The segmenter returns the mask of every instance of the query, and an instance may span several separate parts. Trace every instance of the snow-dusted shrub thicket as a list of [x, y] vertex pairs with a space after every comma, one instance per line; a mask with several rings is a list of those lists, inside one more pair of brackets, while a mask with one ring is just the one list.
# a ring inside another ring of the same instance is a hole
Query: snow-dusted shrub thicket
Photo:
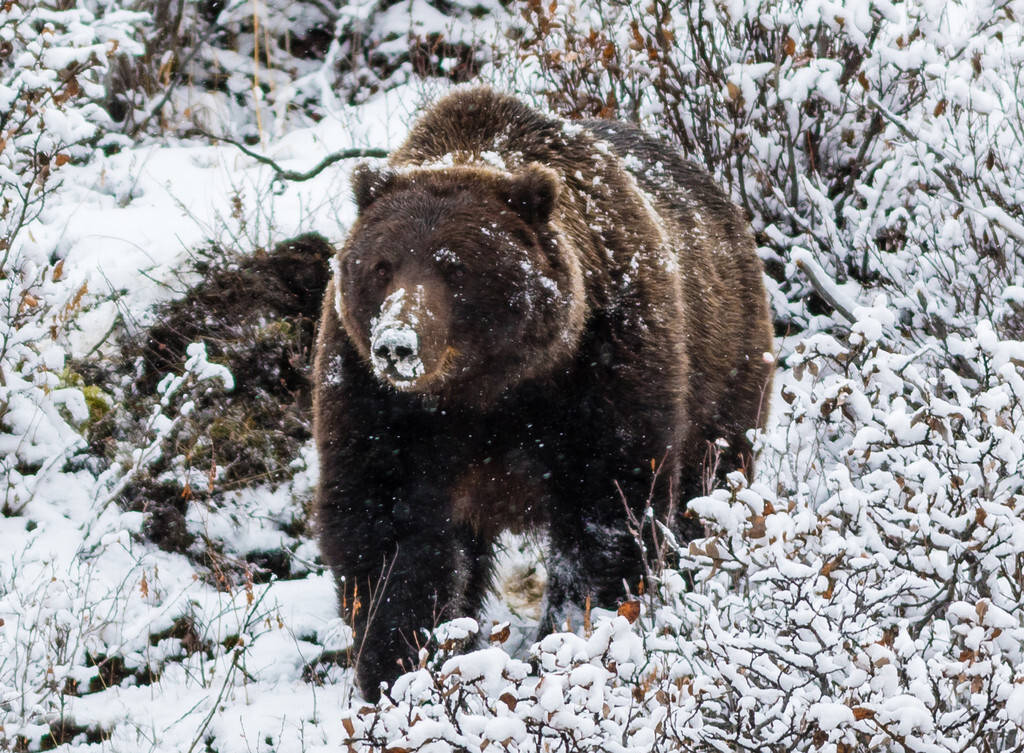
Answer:
[[0, 5], [0, 485], [0, 509], [5, 515], [16, 514], [28, 503], [45, 472], [61, 465], [81, 440], [76, 429], [90, 419], [90, 398], [63, 377], [65, 352], [61, 342], [66, 326], [81, 306], [88, 286], [52, 254], [52, 237], [26, 231], [44, 213], [47, 197], [60, 188], [63, 166], [89, 158], [110, 119], [97, 103], [105, 94], [101, 83], [109, 61], [118, 50], [130, 54], [139, 49], [133, 38], [137, 14], [118, 11], [97, 15], [82, 6], [61, 10], [40, 4], [8, 2]]
[[1002, 295], [1007, 284], [1022, 272], [1018, 250], [1024, 238], [1019, 212], [1023, 182], [1018, 157], [1024, 148], [1020, 2], [763, 2], [710, 3], [703, 0], [658, 0], [648, 5], [591, 0], [579, 3], [528, 3], [523, 13], [529, 30], [522, 54], [552, 107], [573, 114], [630, 116], [671, 135], [691, 157], [713, 169], [752, 216], [781, 291], [774, 301], [778, 316], [803, 326], [821, 302], [802, 275], [795, 274], [793, 248], [807, 248], [840, 284], [848, 279], [892, 291], [892, 307], [913, 339], [972, 327], [980, 316], [1000, 326], [1013, 311]]
[[493, 648], [422, 669], [399, 683], [377, 709], [358, 712], [344, 723], [357, 748], [556, 750], [1003, 751], [1024, 747], [1024, 488], [1024, 220], [1023, 3], [757, 2], [710, 3], [669, 0], [635, 4], [586, 1], [526, 4], [522, 14], [528, 29], [520, 55], [550, 106], [570, 114], [630, 116], [675, 138], [694, 158], [709, 165], [751, 214], [771, 277], [774, 309], [790, 335], [780, 341], [782, 368], [773, 427], [761, 437], [758, 482], [748, 487], [741, 478], [689, 505], [706, 525], [707, 538], [690, 543], [679, 564], [694, 587], [669, 570], [632, 629], [621, 615], [582, 637], [551, 636], [534, 650], [538, 673]]
[[337, 4], [308, 0], [227, 0], [160, 0], [153, 2], [137, 0], [124, 5], [152, 12], [144, 30], [144, 55], [118, 57], [111, 71], [108, 103], [122, 130], [132, 134], [188, 131], [194, 123], [206, 132], [264, 140], [268, 135], [279, 136], [289, 128], [316, 121], [408, 81], [434, 77], [456, 81], [472, 79], [489, 58], [491, 45], [500, 35], [494, 15], [503, 15], [497, 0], [417, 0], [413, 2], [365, 1]]
[[[68, 585], [89, 578], [85, 564], [53, 557], [53, 550], [77, 550], [77, 543], [63, 536], [71, 527], [65, 517], [82, 499], [70, 489], [79, 483], [74, 473], [63, 474], [66, 462], [84, 442], [79, 431], [106, 407], [101, 397], [73, 382], [65, 367], [68, 328], [90, 295], [83, 276], [53, 253], [60, 228], [47, 226], [48, 202], [62, 191], [65, 173], [91, 158], [110, 119], [97, 103], [103, 97], [102, 79], [114, 53], [138, 51], [133, 38], [138, 15], [115, 10], [95, 14], [84, 6], [9, 2], [0, 4], [0, 750], [26, 744], [21, 731], [33, 729], [35, 743], [48, 728], [43, 720], [53, 717], [70, 659], [84, 654], [83, 635], [99, 629], [119, 611], [113, 599], [85, 599]], [[28, 542], [42, 536], [38, 529], [48, 530], [53, 547], [34, 560], [25, 556]]]
[[[503, 629], [457, 620], [435, 634], [441, 648], [372, 707], [350, 703], [358, 638], [338, 619], [330, 577], [318, 570], [315, 545], [295, 522], [316, 470], [310, 455], [299, 458], [293, 479], [197, 495], [183, 503], [183, 552], [163, 551], [152, 542], [153, 504], [124, 509], [126, 488], [149, 471], [180, 487], [219, 483], [217, 463], [174, 444], [185, 428], [200, 451], [215, 444], [189, 417], [215, 407], [234, 380], [215, 350], [193, 344], [146, 404], [145, 422], [116, 435], [118, 463], [108, 466], [83, 451], [118, 391], [90, 381], [81, 359], [111, 357], [119, 328], [148, 317], [128, 292], [117, 300], [120, 319], [103, 313], [98, 273], [85, 269], [71, 228], [76, 212], [103, 217], [102, 234], [144, 248], [127, 263], [149, 270], [149, 222], [165, 237], [248, 210], [238, 190], [224, 211], [163, 196], [162, 185], [181, 181], [190, 191], [222, 168], [266, 186], [231, 147], [136, 146], [123, 133], [171, 133], [196, 115], [207, 129], [272, 139], [278, 128], [350, 112], [384, 134], [396, 111], [373, 91], [416, 78], [410, 40], [450, 27], [438, 10], [456, 8], [461, 30], [442, 39], [492, 43], [507, 20], [496, 5], [429, 3], [286, 4], [152, 3], [141, 16], [108, 5], [0, 3], [0, 327], [0, 750], [331, 751], [901, 751], [940, 753], [1024, 750], [1024, 96], [1024, 2], [700, 1], [529, 0], [511, 6], [523, 31], [488, 70], [565, 114], [634, 116], [710, 167], [752, 216], [780, 327], [778, 389], [752, 485], [739, 478], [690, 505], [708, 535], [687, 545], [651, 591], [616, 615], [598, 612], [577, 633], [548, 636], [524, 657]], [[287, 191], [246, 194], [266, 218], [307, 207]], [[279, 145], [293, 166], [332, 134], [321, 124]], [[253, 553], [283, 551], [278, 580], [261, 585]], [[442, 45], [426, 70], [461, 77], [460, 56]], [[322, 174], [317, 191], [341, 194], [344, 181]], [[489, 649], [460, 653], [478, 629]], [[398, 94], [410, 112], [419, 93], [408, 85]], [[101, 103], [125, 118], [113, 125]]]

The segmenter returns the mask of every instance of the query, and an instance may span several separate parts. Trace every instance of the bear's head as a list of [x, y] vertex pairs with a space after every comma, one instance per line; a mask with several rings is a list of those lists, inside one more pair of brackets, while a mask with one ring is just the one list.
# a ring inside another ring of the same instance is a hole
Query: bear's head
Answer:
[[347, 334], [377, 377], [401, 391], [456, 398], [461, 404], [488, 405], [513, 385], [556, 370], [575, 351], [586, 316], [582, 266], [558, 230], [559, 177], [552, 169], [531, 163], [514, 174], [477, 166], [389, 169], [357, 168], [352, 179], [359, 216], [336, 262], [336, 308]]

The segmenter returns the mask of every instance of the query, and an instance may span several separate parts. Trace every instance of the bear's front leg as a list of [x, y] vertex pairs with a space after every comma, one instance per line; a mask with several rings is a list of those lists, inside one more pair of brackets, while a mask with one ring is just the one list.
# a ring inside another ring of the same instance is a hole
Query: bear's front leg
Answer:
[[[451, 513], [449, 469], [458, 450], [441, 438], [446, 433], [438, 418], [413, 397], [402, 396], [377, 383], [364, 368], [348, 343], [342, 341], [336, 355], [321, 358], [322, 377], [317, 383], [316, 437], [320, 460], [320, 480], [316, 499], [318, 531], [323, 557], [337, 579], [340, 607], [355, 631], [352, 659], [359, 687], [368, 701], [378, 698], [380, 683], [393, 681], [402, 671], [415, 667], [427, 633], [438, 622], [474, 611], [484, 591], [490, 548], [466, 527], [453, 522]], [[323, 331], [338, 326], [329, 315]]]
[[[579, 627], [589, 597], [591, 606], [614, 610], [627, 594], [641, 593], [641, 582], [657, 555], [654, 545], [654, 521], [644, 515], [650, 505], [656, 518], [676, 528], [681, 458], [681, 406], [672, 378], [655, 378], [645, 369], [628, 370], [618, 365], [629, 361], [623, 356], [611, 359], [603, 370], [595, 357], [579, 370], [573, 391], [576, 401], [567, 405], [552, 479], [556, 491], [549, 522], [548, 580], [541, 631], [565, 629], [567, 618], [574, 629]], [[649, 363], [654, 359], [642, 358], [638, 363]], [[641, 354], [642, 344], [632, 346]]]
[[322, 485], [320, 505], [320, 537], [325, 557], [337, 578], [339, 601], [354, 630], [353, 662], [359, 687], [367, 700], [377, 700], [380, 682], [391, 682], [401, 673], [417, 666], [419, 649], [426, 644], [430, 629], [440, 622], [475, 609], [479, 598], [472, 591], [483, 591], [478, 574], [485, 569], [489, 551], [463, 526], [455, 525], [444, 515], [447, 504], [443, 488], [426, 476], [388, 484], [371, 481], [365, 467]]
[[[584, 469], [574, 485], [565, 488], [552, 512], [549, 530], [549, 545], [545, 565], [549, 573], [540, 632], [570, 628], [577, 629], [581, 626], [588, 599], [592, 607], [614, 609], [627, 595], [641, 593], [646, 572], [645, 561], [650, 562], [654, 554], [650, 538], [652, 521], [644, 518], [644, 509], [651, 494], [653, 476], [649, 459], [632, 464], [610, 464], [603, 459], [597, 458]], [[665, 482], [654, 483], [656, 497], [668, 494], [667, 477]]]

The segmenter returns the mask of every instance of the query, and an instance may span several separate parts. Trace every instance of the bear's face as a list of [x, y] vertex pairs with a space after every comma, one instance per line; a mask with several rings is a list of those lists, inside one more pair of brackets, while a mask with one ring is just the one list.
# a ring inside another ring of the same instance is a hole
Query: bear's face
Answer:
[[460, 393], [459, 401], [487, 405], [513, 384], [550, 370], [574, 349], [585, 316], [580, 263], [563, 250], [550, 220], [558, 195], [558, 176], [546, 168], [531, 164], [515, 176], [484, 168], [460, 167], [384, 172], [361, 168], [354, 175], [355, 197], [361, 213], [339, 257], [336, 270], [337, 308], [346, 332], [378, 378], [401, 391], [440, 395]]

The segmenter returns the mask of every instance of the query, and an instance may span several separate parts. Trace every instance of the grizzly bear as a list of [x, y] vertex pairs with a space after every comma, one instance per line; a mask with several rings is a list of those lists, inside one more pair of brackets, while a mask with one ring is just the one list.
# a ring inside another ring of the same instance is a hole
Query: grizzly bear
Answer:
[[[322, 311], [314, 376], [314, 432], [321, 462], [317, 507], [321, 551], [337, 578], [342, 610], [355, 626], [356, 678], [366, 698], [376, 699], [381, 683], [416, 665], [423, 627], [478, 610], [490, 582], [494, 540], [503, 531], [545, 531], [547, 579], [541, 631], [563, 626], [590, 604], [614, 608], [645, 572], [641, 546], [629, 525], [651, 503], [660, 515], [704, 489], [711, 475], [752, 467], [748, 430], [763, 423], [771, 375], [772, 329], [760, 264], [747, 222], [707, 174], [662, 143], [621, 122], [565, 122], [487, 88], [457, 89], [427, 110], [383, 168], [358, 167], [352, 179], [358, 216], [337, 256]], [[682, 535], [693, 537], [692, 523], [679, 516], [671, 522]]]

